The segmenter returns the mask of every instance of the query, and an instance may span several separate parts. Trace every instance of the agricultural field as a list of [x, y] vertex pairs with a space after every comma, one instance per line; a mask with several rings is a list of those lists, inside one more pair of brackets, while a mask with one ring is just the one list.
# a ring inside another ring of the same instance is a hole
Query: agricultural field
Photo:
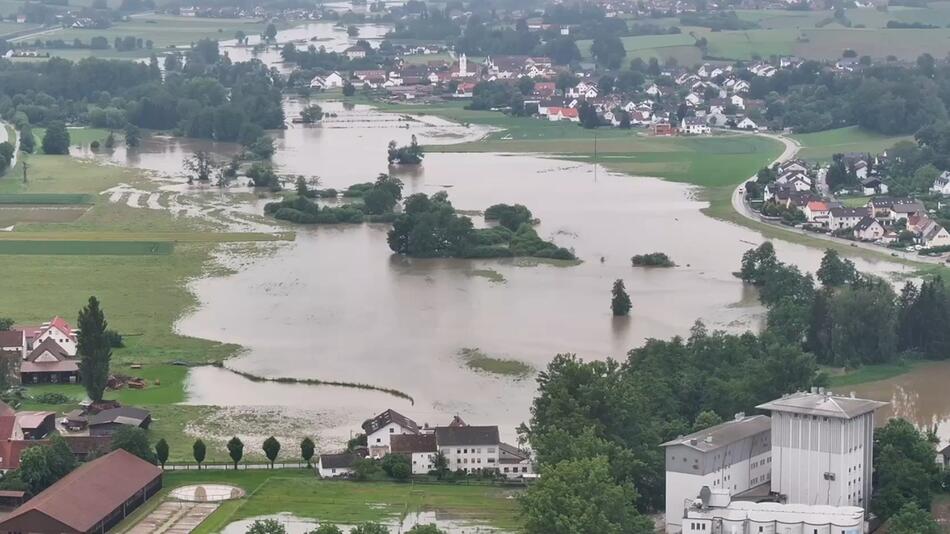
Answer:
[[833, 155], [837, 153], [862, 152], [876, 154], [881, 152], [901, 141], [908, 140], [913, 140], [913, 136], [889, 136], [865, 130], [855, 126], [819, 132], [793, 135], [792, 138], [798, 141], [802, 148], [798, 156], [810, 161], [830, 161]]
[[250, 35], [262, 32], [266, 26], [264, 22], [247, 19], [216, 19], [149, 14], [134, 17], [128, 22], [118, 22], [108, 29], [81, 29], [63, 28], [48, 32], [36, 37], [29, 37], [22, 40], [30, 42], [36, 39], [47, 40], [61, 39], [68, 42], [78, 39], [87, 44], [92, 37], [102, 36], [107, 38], [111, 45], [116, 37], [133, 36], [144, 41], [153, 41], [152, 49], [140, 49], [132, 51], [118, 51], [113, 48], [102, 50], [79, 49], [75, 50], [50, 50], [51, 55], [72, 59], [91, 56], [109, 58], [130, 58], [147, 57], [153, 53], [160, 53], [164, 49], [177, 46], [187, 47], [200, 39], [207, 38], [224, 41], [232, 38], [239, 29]]
[[478, 484], [405, 484], [379, 481], [357, 482], [319, 480], [308, 470], [281, 469], [272, 471], [267, 470], [182, 472], [167, 472], [162, 492], [120, 525], [119, 531], [129, 527], [159, 504], [171, 489], [185, 485], [205, 483], [229, 484], [245, 489], [246, 497], [225, 503], [197, 528], [196, 533], [218, 532], [233, 521], [286, 511], [298, 517], [349, 525], [369, 521], [393, 521], [422, 512], [434, 512], [454, 520], [508, 530], [517, 530], [520, 525], [517, 497], [521, 490]]

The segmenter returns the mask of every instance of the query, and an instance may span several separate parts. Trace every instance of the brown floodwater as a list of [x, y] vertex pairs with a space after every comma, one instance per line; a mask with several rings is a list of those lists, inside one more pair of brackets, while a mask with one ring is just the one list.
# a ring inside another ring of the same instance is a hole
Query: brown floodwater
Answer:
[[880, 424], [890, 418], [896, 416], [912, 421], [920, 427], [935, 427], [943, 445], [950, 441], [950, 392], [947, 387], [950, 383], [950, 362], [935, 362], [920, 365], [910, 372], [887, 380], [843, 388], [855, 391], [858, 396], [889, 402], [888, 406], [876, 412], [876, 421]]
[[[283, 173], [318, 177], [323, 187], [343, 187], [393, 171], [405, 181], [405, 194], [446, 191], [457, 209], [476, 212], [498, 202], [525, 203], [539, 219], [538, 234], [576, 252], [583, 262], [572, 267], [510, 260], [413, 259], [392, 255], [386, 243], [387, 225], [295, 226], [296, 240], [251, 258], [222, 255], [221, 262], [236, 268], [236, 275], [200, 279], [190, 284], [201, 305], [175, 325], [182, 334], [238, 344], [246, 349], [226, 366], [263, 376], [307, 378], [369, 384], [406, 392], [413, 403], [378, 391], [252, 382], [217, 367], [192, 370], [187, 385], [190, 404], [286, 406], [316, 410], [327, 420], [324, 444], [345, 438], [367, 417], [392, 406], [422, 423], [441, 424], [457, 413], [472, 424], [499, 424], [506, 439], [513, 439], [515, 426], [528, 418], [535, 378], [516, 379], [471, 371], [458, 354], [462, 348], [478, 348], [491, 357], [517, 359], [540, 371], [557, 353], [575, 353], [584, 358], [619, 358], [648, 339], [686, 335], [697, 318], [711, 328], [737, 332], [760, 329], [763, 312], [754, 292], [733, 276], [743, 252], [765, 240], [758, 232], [703, 216], [695, 187], [656, 179], [613, 174], [592, 165], [523, 154], [428, 154], [422, 166], [410, 170], [389, 168], [384, 155], [390, 139], [406, 144], [414, 133], [425, 144], [453, 143], [481, 137], [487, 130], [428, 117], [412, 120], [362, 107], [322, 101], [325, 110], [337, 115], [316, 126], [293, 125], [275, 134], [275, 163]], [[238, 149], [230, 144], [160, 138], [147, 140], [133, 155], [122, 151], [84, 155], [173, 175], [180, 173], [182, 159], [198, 148], [227, 156]], [[906, 375], [907, 383], [880, 384], [860, 393], [886, 401], [913, 393], [915, 406], [928, 408], [901, 412], [921, 424], [946, 415], [949, 402], [939, 387], [927, 388], [932, 375]], [[823, 250], [779, 241], [775, 245], [780, 258], [814, 273]], [[634, 305], [628, 318], [612, 318], [609, 307], [611, 284], [623, 278]], [[669, 270], [631, 267], [632, 254], [664, 251], [679, 265]], [[901, 264], [856, 258], [859, 269], [884, 275], [905, 270]], [[250, 201], [242, 210], [260, 213], [266, 200]], [[304, 103], [290, 99], [285, 108], [292, 118]]]

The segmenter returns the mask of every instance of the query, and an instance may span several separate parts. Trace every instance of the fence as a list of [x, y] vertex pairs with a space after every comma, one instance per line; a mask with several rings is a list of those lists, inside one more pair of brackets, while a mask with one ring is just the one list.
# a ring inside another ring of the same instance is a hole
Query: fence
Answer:
[[[164, 467], [164, 471], [198, 471], [199, 467], [197, 463], [166, 463]], [[242, 462], [238, 463], [237, 470], [271, 469], [271, 464], [267, 462]], [[234, 463], [224, 463], [217, 462], [213, 463], [201, 463], [200, 470], [234, 470]], [[272, 465], [274, 469], [302, 469], [306, 468], [306, 462], [276, 462]]]

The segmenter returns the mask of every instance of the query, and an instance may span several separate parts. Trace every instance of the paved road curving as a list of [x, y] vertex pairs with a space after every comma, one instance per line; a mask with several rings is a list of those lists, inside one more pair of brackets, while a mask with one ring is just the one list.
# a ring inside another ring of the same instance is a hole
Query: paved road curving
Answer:
[[[821, 240], [863, 249], [881, 254], [899, 258], [912, 262], [939, 265], [948, 265], [943, 259], [918, 255], [901, 251], [894, 251], [870, 243], [846, 240], [828, 235], [776, 224], [762, 219], [757, 213], [752, 210], [745, 198], [745, 181], [739, 184], [733, 192], [731, 201], [734, 210], [747, 219], [767, 224], [782, 231], [799, 234], [815, 240]], [[758, 133], [757, 135], [770, 138], [782, 143], [785, 147], [783, 152], [773, 163], [782, 163], [793, 159], [801, 148], [798, 141], [776, 134]], [[755, 178], [754, 174], [750, 179]]]

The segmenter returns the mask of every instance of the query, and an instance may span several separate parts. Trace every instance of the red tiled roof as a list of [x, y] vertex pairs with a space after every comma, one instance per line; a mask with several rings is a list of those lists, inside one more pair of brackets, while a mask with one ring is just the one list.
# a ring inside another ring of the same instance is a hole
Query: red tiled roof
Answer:
[[62, 532], [87, 532], [140, 491], [162, 476], [161, 469], [125, 451], [120, 449], [81, 466], [15, 510], [0, 523], [0, 532], [29, 531], [29, 525], [38, 518], [48, 518], [62, 525]]
[[68, 336], [72, 337], [73, 333], [72, 329], [68, 323], [65, 320], [56, 315], [50, 323], [50, 327], [54, 327], [58, 329]]
[[24, 347], [25, 341], [24, 332], [20, 330], [11, 330], [7, 331], [0, 331], [0, 348], [7, 347]]

